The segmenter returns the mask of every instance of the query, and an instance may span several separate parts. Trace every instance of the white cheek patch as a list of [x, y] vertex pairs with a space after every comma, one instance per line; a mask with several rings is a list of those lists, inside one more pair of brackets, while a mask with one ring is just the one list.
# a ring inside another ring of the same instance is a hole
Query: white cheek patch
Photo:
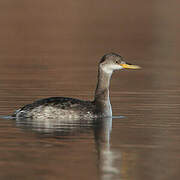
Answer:
[[102, 68], [104, 72], [109, 73], [107, 74], [112, 74], [113, 70], [108, 66], [103, 66]]
[[115, 70], [119, 70], [124, 68], [120, 65], [113, 64], [111, 65], [106, 65], [102, 66], [103, 71], [109, 74], [113, 74], [111, 73]]

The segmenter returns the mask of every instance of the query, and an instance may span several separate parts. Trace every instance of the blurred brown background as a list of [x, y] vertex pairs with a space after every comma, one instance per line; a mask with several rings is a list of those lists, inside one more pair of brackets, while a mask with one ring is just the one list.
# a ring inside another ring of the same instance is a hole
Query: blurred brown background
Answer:
[[57, 57], [61, 61], [65, 58], [69, 60], [74, 60], [78, 61], [83, 58], [91, 59], [96, 58], [107, 52], [114, 51], [139, 60], [148, 60], [153, 57], [155, 61], [161, 61], [162, 57], [165, 61], [170, 56], [172, 61], [178, 56], [179, 30], [179, 1], [156, 0], [148, 1], [139, 0], [135, 1], [125, 0], [116, 1], [116, 0], [109, 1], [105, 0], [97, 1], [80, 0], [76, 1], [68, 0], [40, 0], [36, 1], [28, 0], [0, 0], [0, 57], [25, 57], [34, 56], [44, 58]]
[[[108, 154], [104, 153], [102, 160], [98, 156], [98, 152], [103, 152], [103, 148], [97, 149], [93, 130], [78, 132], [71, 136], [65, 135], [52, 137], [40, 136], [30, 130], [25, 125], [25, 131], [18, 127], [14, 121], [0, 119], [0, 179], [39, 179], [67, 179], [92, 180], [92, 175], [95, 180], [119, 179], [130, 180], [139, 180], [168, 179], [179, 180], [180, 175], [179, 171], [180, 161], [179, 157], [180, 147], [180, 95], [180, 63], [179, 59], [180, 35], [179, 11], [180, 4], [179, 0], [153, 0], [149, 1], [139, 0], [134, 1], [126, 0], [77, 0], [0, 0], [0, 115], [10, 115], [15, 110], [37, 99], [52, 96], [66, 96], [84, 99], [93, 99], [93, 92], [96, 85], [97, 67], [98, 61], [105, 53], [113, 51], [120, 54], [126, 58], [128, 62], [142, 66], [142, 70], [118, 72], [114, 74], [111, 83], [111, 101], [114, 115], [122, 115], [127, 117], [122, 119], [113, 119], [113, 126], [111, 134], [111, 145]], [[102, 171], [103, 167], [102, 161], [109, 158], [110, 170]]]
[[9, 104], [8, 106], [11, 110], [22, 105], [38, 98], [50, 96], [70, 96], [89, 99], [93, 97], [93, 92], [96, 85], [97, 68], [97, 64], [99, 60], [105, 53], [113, 51], [125, 56], [128, 62], [140, 65], [144, 68], [136, 73], [128, 71], [121, 73], [116, 73], [112, 79], [111, 92], [114, 98], [114, 92], [118, 97], [120, 92], [129, 92], [160, 91], [172, 92], [177, 94], [179, 90], [180, 75], [179, 70], [180, 65], [179, 58], [180, 33], [179, 12], [179, 1], [156, 0], [150, 1], [139, 0], [135, 1], [124, 0], [118, 1], [110, 1], [104, 0], [98, 1], [78, 0], [80, 1], [65, 0], [40, 0], [36, 1], [28, 0], [0, 0], [0, 64], [1, 68], [0, 73], [2, 99], [9, 100], [8, 104], [15, 101], [15, 105]]

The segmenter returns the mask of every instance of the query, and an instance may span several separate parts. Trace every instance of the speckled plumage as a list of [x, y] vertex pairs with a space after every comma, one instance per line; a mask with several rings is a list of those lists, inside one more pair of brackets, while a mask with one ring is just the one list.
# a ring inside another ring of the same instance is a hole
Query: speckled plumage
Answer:
[[92, 118], [96, 116], [95, 113], [95, 106], [94, 102], [88, 101], [84, 101], [77, 99], [65, 97], [52, 97], [50, 98], [42, 99], [34, 102], [23, 107], [15, 113], [15, 116], [19, 118], [33, 118], [40, 119], [47, 118], [51, 119], [64, 118], [77, 118], [81, 117], [88, 118]]

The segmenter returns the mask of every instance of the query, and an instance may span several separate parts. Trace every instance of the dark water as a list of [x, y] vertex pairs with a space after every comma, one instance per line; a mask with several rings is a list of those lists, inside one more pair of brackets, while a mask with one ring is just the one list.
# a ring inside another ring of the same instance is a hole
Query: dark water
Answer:
[[93, 95], [96, 84], [97, 66], [100, 57], [105, 53], [112, 51], [120, 53], [127, 58], [128, 62], [140, 65], [144, 69], [137, 71], [129, 71], [117, 72], [113, 75], [111, 83], [111, 103], [113, 107], [113, 114], [124, 118], [105, 119], [99, 123], [78, 123], [69, 122], [65, 124], [52, 123], [16, 122], [12, 120], [0, 119], [0, 179], [31, 179], [53, 179], [72, 179], [133, 180], [152, 180], [171, 179], [180, 180], [180, 83], [180, 57], [179, 50], [180, 44], [179, 1], [158, 0], [149, 2], [140, 0], [132, 1], [69, 1], [44, 0], [38, 1], [23, 1], [1, 0], [0, 6], [0, 115], [8, 115], [20, 107], [37, 99], [53, 96], [68, 96], [83, 99], [93, 99]]

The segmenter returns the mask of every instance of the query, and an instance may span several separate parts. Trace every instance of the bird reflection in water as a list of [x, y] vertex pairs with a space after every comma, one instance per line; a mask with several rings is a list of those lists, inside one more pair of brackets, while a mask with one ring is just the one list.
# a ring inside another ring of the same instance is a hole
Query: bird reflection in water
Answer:
[[17, 118], [16, 122], [16, 126], [27, 130], [35, 131], [41, 134], [51, 134], [51, 138], [53, 135], [57, 138], [61, 138], [65, 136], [68, 137], [68, 135], [70, 136], [75, 133], [76, 135], [87, 132], [85, 131], [88, 130], [92, 130], [94, 133], [95, 149], [96, 147], [97, 157], [98, 170], [100, 173], [101, 179], [104, 180], [109, 180], [113, 179], [113, 180], [120, 176], [120, 168], [117, 162], [118, 161], [119, 163], [120, 159], [120, 152], [117, 152], [112, 149], [110, 145], [110, 136], [112, 129], [112, 118], [111, 117], [107, 118], [103, 118], [93, 119], [91, 121], [87, 121], [80, 119], [75, 121], [71, 120], [67, 120], [63, 122], [58, 120], [53, 120], [45, 119], [42, 121], [37, 121], [30, 119], [18, 120]]
[[99, 123], [99, 125], [94, 128], [95, 138], [96, 147], [98, 155], [98, 163], [101, 175], [101, 178], [104, 180], [111, 180], [116, 179], [115, 177], [117, 176], [119, 180], [120, 167], [118, 166], [117, 168], [116, 163], [116, 161], [120, 161], [120, 152], [115, 152], [111, 147], [110, 140], [110, 136], [112, 129], [112, 118], [103, 118]]

